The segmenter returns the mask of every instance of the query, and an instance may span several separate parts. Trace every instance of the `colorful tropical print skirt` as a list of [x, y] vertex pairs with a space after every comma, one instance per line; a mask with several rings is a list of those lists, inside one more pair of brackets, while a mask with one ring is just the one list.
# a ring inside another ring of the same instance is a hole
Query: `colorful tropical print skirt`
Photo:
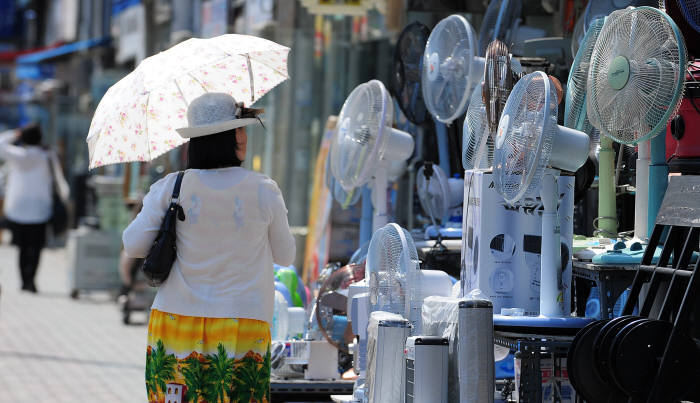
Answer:
[[250, 319], [209, 318], [185, 316], [152, 310], [149, 321], [145, 379], [149, 403], [251, 403], [270, 403], [270, 327], [267, 322]]

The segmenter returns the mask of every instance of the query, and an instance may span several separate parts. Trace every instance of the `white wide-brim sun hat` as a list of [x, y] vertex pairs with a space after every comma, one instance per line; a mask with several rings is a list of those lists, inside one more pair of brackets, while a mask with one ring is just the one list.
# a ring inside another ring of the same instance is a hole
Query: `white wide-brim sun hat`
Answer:
[[189, 104], [187, 112], [188, 127], [175, 129], [182, 138], [194, 138], [218, 133], [246, 126], [260, 121], [260, 118], [244, 118], [240, 117], [244, 109], [242, 104], [238, 103], [231, 95], [224, 93], [206, 93], [195, 99]]

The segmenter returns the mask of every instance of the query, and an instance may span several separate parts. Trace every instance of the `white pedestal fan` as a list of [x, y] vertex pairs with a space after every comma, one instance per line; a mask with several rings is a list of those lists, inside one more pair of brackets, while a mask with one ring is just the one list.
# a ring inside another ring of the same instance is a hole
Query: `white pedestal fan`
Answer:
[[523, 77], [514, 87], [505, 106], [497, 131], [494, 158], [494, 177], [496, 189], [507, 202], [514, 203], [526, 197], [541, 197], [544, 209], [542, 216], [541, 274], [540, 285], [540, 315], [547, 317], [563, 317], [563, 296], [559, 295], [559, 278], [561, 274], [561, 257], [559, 223], [557, 211], [558, 201], [557, 181], [560, 170], [575, 172], [586, 160], [589, 149], [589, 138], [585, 133], [557, 125], [557, 95], [554, 86], [547, 75], [542, 72], [534, 72]]
[[331, 171], [344, 189], [351, 190], [359, 187], [372, 180], [373, 201], [374, 207], [373, 230], [380, 228], [387, 223], [387, 200], [388, 172], [390, 162], [406, 160], [413, 153], [414, 141], [410, 134], [391, 127], [393, 120], [393, 106], [390, 94], [379, 80], [372, 80], [355, 88], [345, 101], [338, 118], [338, 129], [331, 148]]

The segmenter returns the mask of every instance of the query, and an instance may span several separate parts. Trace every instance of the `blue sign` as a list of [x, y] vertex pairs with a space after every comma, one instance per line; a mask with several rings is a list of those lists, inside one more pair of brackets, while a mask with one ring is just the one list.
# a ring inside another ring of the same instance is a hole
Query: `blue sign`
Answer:
[[10, 38], [14, 36], [15, 32], [15, 0], [0, 0], [0, 38]]

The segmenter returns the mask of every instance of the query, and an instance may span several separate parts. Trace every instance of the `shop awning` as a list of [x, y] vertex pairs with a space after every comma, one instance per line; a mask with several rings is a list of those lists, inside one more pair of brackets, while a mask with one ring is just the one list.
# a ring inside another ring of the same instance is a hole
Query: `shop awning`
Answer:
[[69, 54], [94, 47], [106, 45], [110, 43], [111, 38], [107, 37], [98, 38], [82, 41], [74, 42], [50, 49], [24, 55], [17, 57], [16, 62], [19, 64], [37, 64], [48, 60], [54, 58]]

